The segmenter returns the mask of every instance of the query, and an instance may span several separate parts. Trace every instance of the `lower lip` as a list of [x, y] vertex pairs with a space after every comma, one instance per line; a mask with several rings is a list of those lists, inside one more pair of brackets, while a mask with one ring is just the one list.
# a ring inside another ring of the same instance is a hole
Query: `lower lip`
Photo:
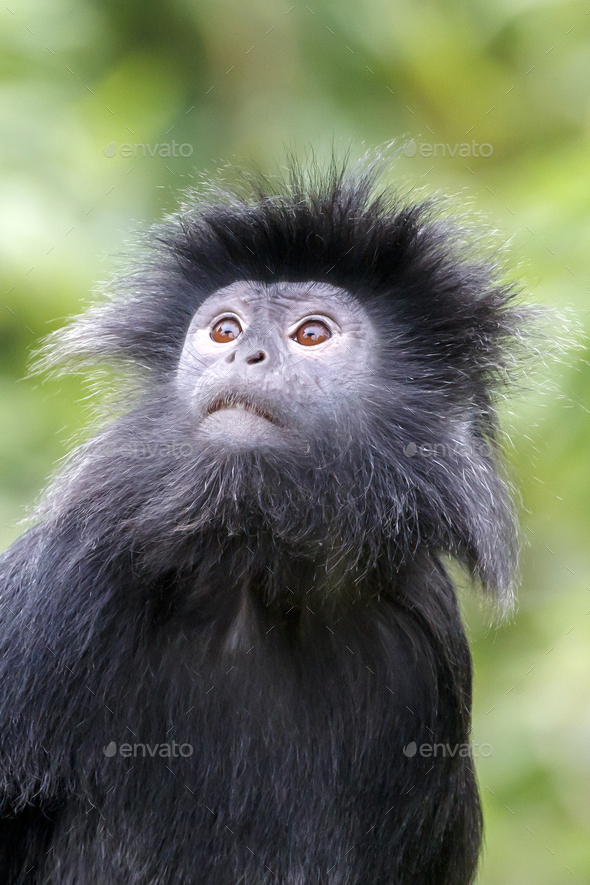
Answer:
[[245, 421], [258, 422], [262, 422], [273, 425], [274, 423], [267, 418], [260, 414], [250, 410], [238, 407], [228, 406], [223, 407], [214, 411], [215, 412], [208, 413], [207, 418], [211, 418], [227, 416], [233, 416]]

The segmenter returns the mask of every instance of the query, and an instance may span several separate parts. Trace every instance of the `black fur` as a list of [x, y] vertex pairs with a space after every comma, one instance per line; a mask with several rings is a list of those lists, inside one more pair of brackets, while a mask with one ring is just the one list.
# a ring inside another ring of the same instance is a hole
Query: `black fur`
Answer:
[[[462, 235], [426, 205], [403, 205], [389, 190], [377, 194], [373, 170], [305, 176], [296, 171], [282, 187], [254, 185], [250, 196], [219, 194], [214, 201], [194, 203], [152, 234], [153, 253], [142, 269], [116, 284], [111, 300], [87, 314], [50, 344], [50, 356], [134, 367], [140, 380], [132, 408], [82, 447], [52, 486], [30, 529], [0, 559], [0, 802], [0, 879], [10, 885], [239, 885], [417, 885], [465, 885], [473, 880], [480, 843], [481, 815], [471, 758], [406, 756], [402, 748], [412, 742], [458, 746], [470, 740], [471, 662], [453, 587], [440, 557], [450, 553], [486, 586], [507, 600], [516, 552], [509, 493], [498, 471], [494, 404], [523, 322], [510, 288], [497, 283], [494, 264], [470, 256]], [[171, 382], [189, 322], [203, 297], [235, 280], [328, 282], [349, 290], [364, 306], [380, 329], [381, 346], [373, 396], [349, 416], [337, 416], [322, 438], [310, 441], [309, 451], [235, 453], [222, 459], [207, 445], [195, 450], [188, 411]], [[173, 741], [194, 748], [187, 758], [104, 756], [110, 742], [161, 745]]]

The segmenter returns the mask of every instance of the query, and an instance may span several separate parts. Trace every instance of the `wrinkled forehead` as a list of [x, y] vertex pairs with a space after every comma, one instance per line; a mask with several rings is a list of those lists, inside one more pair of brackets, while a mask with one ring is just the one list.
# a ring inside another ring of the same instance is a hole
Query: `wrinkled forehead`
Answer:
[[289, 282], [285, 281], [269, 284], [252, 281], [244, 280], [235, 282], [216, 291], [204, 301], [202, 307], [206, 309], [209, 303], [223, 301], [236, 303], [247, 307], [268, 306], [290, 308], [295, 304], [303, 302], [315, 303], [319, 307], [328, 304], [341, 305], [351, 308], [358, 307], [358, 302], [351, 294], [344, 289], [325, 283], [313, 281], [305, 282]]

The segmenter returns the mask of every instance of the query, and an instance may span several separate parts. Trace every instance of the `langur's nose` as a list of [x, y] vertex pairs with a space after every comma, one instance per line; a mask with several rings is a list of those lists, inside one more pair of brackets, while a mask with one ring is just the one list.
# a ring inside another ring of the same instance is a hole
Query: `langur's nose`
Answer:
[[246, 359], [247, 364], [251, 365], [258, 363], [263, 362], [267, 357], [266, 353], [262, 350], [259, 349], [248, 355]]

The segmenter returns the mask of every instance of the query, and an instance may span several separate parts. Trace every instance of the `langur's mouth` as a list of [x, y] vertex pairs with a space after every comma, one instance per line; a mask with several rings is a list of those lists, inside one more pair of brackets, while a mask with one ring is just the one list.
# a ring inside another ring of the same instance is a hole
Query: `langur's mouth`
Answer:
[[223, 410], [231, 410], [242, 411], [256, 416], [263, 419], [276, 426], [283, 427], [282, 423], [271, 413], [248, 397], [237, 394], [224, 394], [215, 398], [209, 406], [206, 414], [210, 415]]

